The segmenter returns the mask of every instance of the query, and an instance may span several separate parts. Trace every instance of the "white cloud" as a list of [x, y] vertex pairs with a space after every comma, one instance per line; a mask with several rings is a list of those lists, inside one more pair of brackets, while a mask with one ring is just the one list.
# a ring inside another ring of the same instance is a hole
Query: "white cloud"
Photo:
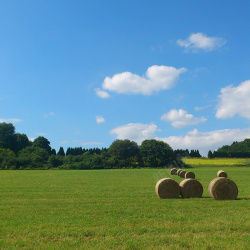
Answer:
[[21, 119], [12, 118], [8, 118], [6, 119], [2, 118], [2, 120], [0, 117], [0, 123], [18, 123], [22, 121]]
[[112, 134], [116, 134], [118, 139], [124, 140], [127, 139], [137, 142], [139, 146], [144, 140], [149, 139], [154, 139], [168, 143], [173, 149], [198, 149], [202, 156], [207, 156], [208, 151], [211, 150], [213, 151], [224, 145], [231, 145], [233, 141], [242, 141], [247, 138], [250, 138], [250, 128], [242, 129], [227, 129], [214, 131], [204, 132], [199, 132], [197, 129], [187, 132], [185, 136], [155, 137], [156, 132], [160, 131], [154, 123], [148, 124], [131, 123], [126, 125], [115, 128], [109, 132]]
[[126, 125], [120, 126], [115, 128], [110, 131], [111, 134], [117, 134], [117, 139], [125, 140], [126, 139], [137, 142], [139, 144], [143, 143], [141, 142], [147, 139], [152, 139], [155, 137], [155, 133], [158, 131], [160, 131], [154, 123], [149, 124], [131, 123]]
[[220, 101], [217, 107], [216, 117], [222, 119], [231, 118], [235, 115], [238, 114], [242, 117], [249, 119], [250, 119], [250, 80], [248, 80], [243, 82], [238, 86], [237, 87], [229, 86], [226, 87], [221, 89]]
[[[129, 72], [125, 72], [116, 74], [112, 77], [106, 77], [101, 87], [105, 90], [112, 91], [119, 93], [128, 94], [137, 94], [150, 95], [155, 92], [173, 87], [179, 77], [180, 74], [185, 72], [187, 70], [184, 68], [179, 68], [179, 69], [169, 66], [159, 66], [155, 65], [148, 68], [146, 72], [146, 76], [140, 76]], [[99, 89], [96, 89], [96, 93], [101, 97], [105, 96], [108, 93]]]
[[192, 50], [190, 51], [196, 52], [199, 50], [211, 51], [223, 46], [226, 42], [224, 39], [216, 37], [209, 37], [205, 34], [201, 33], [192, 33], [188, 38], [184, 40], [178, 39], [177, 42], [178, 45], [185, 48], [187, 50]]
[[208, 108], [212, 105], [206, 105], [208, 106], [197, 107], [193, 108], [197, 111], [200, 111]]
[[163, 141], [167, 143], [174, 149], [199, 149], [200, 154], [206, 157], [209, 150], [213, 151], [224, 145], [231, 145], [233, 141], [242, 141], [247, 138], [250, 138], [250, 127], [245, 129], [227, 129], [208, 132], [200, 132], [196, 129], [187, 133], [184, 137], [182, 136], [172, 136], [164, 138], [160, 138], [158, 137], [154, 139]]
[[95, 91], [98, 96], [102, 98], [109, 98], [110, 96], [108, 92], [107, 94], [107, 92], [102, 90], [98, 88], [96, 88]]
[[45, 114], [44, 113], [44, 118], [48, 118], [50, 116], [54, 116], [54, 112], [50, 112]]
[[192, 114], [188, 114], [185, 110], [181, 109], [177, 110], [173, 109], [174, 110], [170, 110], [168, 113], [164, 114], [161, 116], [161, 120], [169, 122], [171, 122], [171, 125], [176, 128], [182, 128], [188, 126], [197, 124], [203, 122], [207, 121], [207, 119], [203, 117], [199, 118], [194, 117]]
[[100, 124], [100, 123], [104, 123], [105, 122], [105, 118], [104, 120], [103, 116], [96, 116], [96, 122]]

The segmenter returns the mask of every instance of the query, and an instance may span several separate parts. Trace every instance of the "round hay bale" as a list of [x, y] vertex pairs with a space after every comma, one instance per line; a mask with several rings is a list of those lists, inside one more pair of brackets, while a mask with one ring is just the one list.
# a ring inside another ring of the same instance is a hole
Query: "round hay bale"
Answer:
[[195, 179], [195, 174], [192, 172], [186, 172], [185, 174], [185, 178], [188, 179]]
[[220, 169], [217, 173], [217, 177], [223, 177], [227, 178], [227, 173], [225, 171], [221, 170]]
[[184, 170], [180, 169], [177, 171], [177, 175], [179, 176], [180, 172]]
[[217, 200], [233, 200], [237, 198], [238, 194], [238, 189], [236, 183], [231, 180], [227, 178], [223, 177], [217, 177], [210, 182], [208, 189], [209, 193], [211, 196], [213, 198]]
[[156, 193], [160, 198], [165, 199], [174, 198], [178, 198], [180, 194], [180, 188], [178, 183], [174, 180], [170, 178], [164, 178], [160, 180], [159, 180], [156, 185], [155, 189]]
[[185, 178], [186, 171], [184, 170], [182, 170], [179, 175], [181, 178]]
[[170, 172], [171, 175], [177, 175], [177, 169], [176, 168], [172, 168]]
[[184, 198], [201, 198], [203, 193], [203, 187], [200, 182], [194, 179], [184, 179], [180, 184], [180, 188], [181, 196]]

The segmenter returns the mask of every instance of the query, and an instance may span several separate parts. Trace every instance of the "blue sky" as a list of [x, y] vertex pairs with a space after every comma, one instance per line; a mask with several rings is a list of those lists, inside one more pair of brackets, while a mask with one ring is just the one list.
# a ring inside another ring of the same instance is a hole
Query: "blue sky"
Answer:
[[0, 122], [13, 122], [17, 133], [25, 133], [32, 140], [40, 136], [46, 137], [57, 152], [62, 145], [65, 150], [69, 147], [108, 147], [116, 139], [131, 139], [139, 144], [146, 139], [154, 139], [166, 141], [174, 149], [199, 149], [202, 154], [206, 156], [208, 151], [250, 137], [250, 50], [249, 1], [184, 1], [162, 1], [116, 0], [68, 1], [64, 0], [38, 1], [13, 1], [2, 0], [0, 4]]

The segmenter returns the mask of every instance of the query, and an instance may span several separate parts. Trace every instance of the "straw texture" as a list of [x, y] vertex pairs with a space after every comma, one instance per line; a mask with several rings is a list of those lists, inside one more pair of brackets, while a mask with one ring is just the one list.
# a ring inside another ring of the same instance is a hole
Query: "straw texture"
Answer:
[[192, 172], [186, 172], [185, 174], [185, 178], [188, 179], [195, 179], [195, 174]]
[[184, 198], [201, 198], [203, 193], [203, 187], [200, 182], [194, 179], [185, 179], [180, 183], [181, 195]]
[[159, 197], [163, 199], [176, 198], [178, 198], [180, 194], [180, 188], [178, 183], [174, 180], [170, 178], [164, 178], [160, 180], [159, 180], [156, 185], [155, 188], [156, 193], [158, 196]]
[[210, 182], [208, 189], [209, 193], [211, 196], [213, 198], [217, 200], [233, 200], [237, 198], [238, 194], [238, 188], [236, 184], [231, 180], [227, 178], [223, 177], [217, 177]]

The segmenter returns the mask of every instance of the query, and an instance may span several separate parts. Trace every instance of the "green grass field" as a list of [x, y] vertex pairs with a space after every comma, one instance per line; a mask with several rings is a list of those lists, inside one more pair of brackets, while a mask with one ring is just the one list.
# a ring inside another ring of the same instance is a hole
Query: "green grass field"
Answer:
[[[156, 195], [154, 189], [157, 181], [164, 177], [170, 177], [168, 169], [93, 170], [77, 171], [72, 170], [66, 171], [47, 170], [43, 171], [0, 171], [0, 249], [249, 249], [249, 212], [250, 202], [249, 185], [250, 168], [242, 167], [223, 167], [229, 176], [238, 186], [239, 192], [238, 199], [233, 201], [217, 201], [210, 198], [207, 189], [209, 183], [216, 175], [218, 168], [203, 168], [192, 168], [192, 170], [204, 188], [203, 198], [197, 199], [159, 199]], [[171, 177], [179, 182], [183, 180], [176, 176]]]
[[204, 158], [182, 158], [183, 162], [187, 164], [194, 167], [201, 167], [206, 166], [204, 167], [211, 166], [250, 166], [250, 159], [248, 158], [216, 158], [212, 159]]

